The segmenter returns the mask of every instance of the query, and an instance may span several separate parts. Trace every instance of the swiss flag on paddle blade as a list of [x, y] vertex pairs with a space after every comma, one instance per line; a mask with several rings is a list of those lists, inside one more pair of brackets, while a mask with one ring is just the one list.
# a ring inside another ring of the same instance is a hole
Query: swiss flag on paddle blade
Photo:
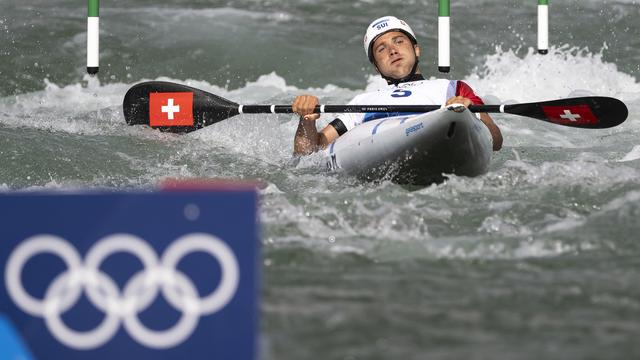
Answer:
[[159, 92], [157, 93], [150, 93], [149, 108], [149, 122], [151, 127], [162, 126], [194, 126], [193, 111], [193, 92], [171, 92], [163, 93]]
[[542, 108], [548, 119], [555, 123], [573, 125], [579, 125], [598, 124], [598, 120], [591, 111], [589, 105], [574, 105], [572, 106], [543, 106]]

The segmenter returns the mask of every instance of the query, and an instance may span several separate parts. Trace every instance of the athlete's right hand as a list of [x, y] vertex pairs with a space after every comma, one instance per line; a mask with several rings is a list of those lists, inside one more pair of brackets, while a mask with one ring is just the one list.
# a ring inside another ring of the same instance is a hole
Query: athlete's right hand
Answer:
[[313, 112], [316, 106], [319, 105], [319, 99], [312, 95], [302, 95], [296, 97], [292, 105], [293, 112], [299, 114], [302, 119], [309, 121], [313, 121], [317, 120], [320, 116], [320, 114], [314, 114]]

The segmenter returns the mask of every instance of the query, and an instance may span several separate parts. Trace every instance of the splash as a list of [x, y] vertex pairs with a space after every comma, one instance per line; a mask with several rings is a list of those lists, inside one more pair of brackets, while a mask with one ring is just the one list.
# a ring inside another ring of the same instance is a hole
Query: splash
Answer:
[[499, 102], [518, 102], [537, 101], [589, 94], [593, 95], [619, 97], [624, 101], [640, 101], [640, 85], [633, 76], [620, 72], [615, 64], [603, 61], [603, 54], [606, 49], [606, 43], [598, 53], [593, 53], [587, 48], [580, 48], [567, 46], [551, 47], [548, 55], [538, 55], [533, 48], [529, 48], [523, 57], [518, 56], [518, 50], [504, 50], [497, 46], [495, 53], [487, 56], [483, 66], [474, 70], [474, 73], [465, 79], [483, 96]]
[[620, 162], [624, 162], [633, 161], [639, 159], [640, 159], [640, 145], [638, 145], [633, 147], [631, 151], [625, 155], [622, 159], [618, 160]]

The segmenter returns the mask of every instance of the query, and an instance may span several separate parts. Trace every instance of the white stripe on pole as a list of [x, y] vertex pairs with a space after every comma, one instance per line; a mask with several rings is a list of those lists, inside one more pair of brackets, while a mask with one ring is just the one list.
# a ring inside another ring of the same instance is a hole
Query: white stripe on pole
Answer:
[[545, 55], [548, 51], [549, 40], [549, 30], [548, 9], [548, 5], [538, 5], [538, 52]]
[[449, 72], [450, 66], [450, 17], [438, 17], [438, 67], [441, 72]]
[[99, 68], [99, 17], [88, 17], [87, 20], [87, 68]]

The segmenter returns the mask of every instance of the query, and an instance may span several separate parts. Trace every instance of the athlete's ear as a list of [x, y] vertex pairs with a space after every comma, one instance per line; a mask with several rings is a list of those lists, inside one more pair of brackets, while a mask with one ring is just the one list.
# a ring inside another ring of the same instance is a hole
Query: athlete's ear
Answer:
[[416, 56], [416, 57], [420, 57], [420, 47], [416, 44], [415, 46], [414, 44], [414, 48]]

